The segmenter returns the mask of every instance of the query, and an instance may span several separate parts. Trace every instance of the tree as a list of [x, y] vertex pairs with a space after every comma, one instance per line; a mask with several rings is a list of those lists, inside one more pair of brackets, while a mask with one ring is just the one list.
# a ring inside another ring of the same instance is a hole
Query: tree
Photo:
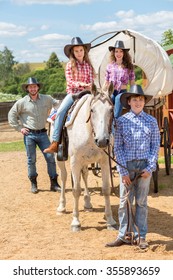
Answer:
[[30, 66], [29, 63], [22, 63], [15, 65], [13, 69], [15, 77], [16, 76], [21, 76], [30, 72], [31, 72]]
[[173, 44], [173, 30], [169, 29], [163, 33], [162, 36], [161, 45], [162, 47]]
[[14, 61], [14, 56], [13, 56], [11, 51], [6, 47], [5, 47], [3, 51], [0, 51], [0, 80], [4, 80], [2, 81], [6, 82], [12, 74], [13, 72], [13, 66], [18, 62]]
[[46, 68], [48, 69], [55, 68], [62, 68], [62, 65], [59, 60], [55, 52], [51, 52], [53, 53], [51, 54], [49, 59], [46, 64]]

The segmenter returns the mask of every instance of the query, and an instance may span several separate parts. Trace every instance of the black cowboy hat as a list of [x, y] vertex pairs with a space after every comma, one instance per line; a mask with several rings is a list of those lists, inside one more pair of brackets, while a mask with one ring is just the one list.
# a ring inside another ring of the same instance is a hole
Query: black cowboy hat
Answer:
[[123, 41], [116, 40], [118, 41], [115, 42], [115, 46], [109, 46], [109, 51], [111, 51], [115, 49], [115, 48], [118, 49], [116, 48], [129, 51], [130, 49], [129, 48], [125, 48], [124, 43]]
[[123, 106], [124, 107], [128, 109], [130, 109], [130, 105], [128, 103], [128, 98], [131, 96], [135, 97], [133, 96], [137, 95], [135, 96], [144, 96], [146, 101], [145, 103], [147, 103], [151, 100], [153, 96], [149, 95], [145, 95], [143, 91], [141, 86], [136, 84], [131, 86], [128, 92], [125, 92], [121, 95], [120, 100], [120, 101]]
[[64, 47], [64, 51], [65, 55], [69, 58], [71, 49], [72, 48], [75, 46], [86, 46], [86, 47], [89, 53], [90, 47], [91, 49], [91, 44], [89, 43], [84, 44], [80, 38], [78, 37], [73, 37], [71, 41], [71, 44], [69, 44]]
[[22, 89], [25, 91], [27, 91], [28, 84], [29, 85], [35, 84], [39, 86], [39, 90], [43, 85], [43, 84], [38, 82], [36, 78], [30, 77], [29, 76], [27, 83], [26, 84], [22, 84]]

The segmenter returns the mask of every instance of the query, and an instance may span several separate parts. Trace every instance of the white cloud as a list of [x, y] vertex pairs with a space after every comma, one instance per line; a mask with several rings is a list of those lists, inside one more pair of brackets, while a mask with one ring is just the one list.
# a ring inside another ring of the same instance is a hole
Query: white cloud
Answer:
[[[17, 55], [18, 59], [23, 61], [25, 58], [25, 61], [39, 61], [48, 60], [50, 56], [51, 53], [53, 52], [57, 53], [59, 59], [63, 61], [64, 61], [64, 55], [63, 50], [64, 46], [70, 42], [71, 42], [71, 36], [67, 35], [63, 35], [55, 33], [51, 33], [53, 34], [48, 34], [41, 36], [36, 37], [28, 39], [28, 44], [32, 44], [31, 50], [24, 50]], [[34, 48], [34, 53], [33, 51]]]
[[[49, 58], [52, 52], [54, 52], [58, 54], [58, 57], [60, 61], [64, 61], [64, 55], [62, 51], [61, 50], [60, 52], [58, 47], [54, 48], [50, 48], [49, 44], [47, 47], [48, 48], [41, 48], [38, 50], [34, 50], [26, 49], [19, 52], [16, 52], [17, 61], [22, 62], [34, 62], [47, 61]], [[62, 50], [62, 47], [61, 48]]]
[[48, 34], [41, 36], [30, 39], [27, 41], [34, 43], [47, 44], [48, 42], [50, 43], [54, 42], [56, 43], [58, 41], [62, 42], [63, 41], [67, 41], [68, 39], [68, 42], [71, 38], [71, 36], [67, 35], [63, 35], [55, 33], [51, 34]]
[[85, 30], [90, 30], [96, 32], [96, 33], [102, 31], [106, 31], [106, 30], [110, 31], [111, 28], [111, 30], [115, 29], [116, 30], [118, 26], [118, 23], [115, 21], [112, 21], [108, 22], [98, 22], [92, 25], [81, 25], [81, 28]]
[[35, 62], [44, 61], [44, 58], [47, 59], [49, 58], [50, 54], [48, 51], [34, 51], [34, 52], [30, 50], [26, 49], [16, 53], [17, 61], [25, 63], [23, 62]]
[[47, 25], [42, 25], [40, 29], [44, 31], [44, 30], [48, 30], [49, 28], [49, 26]]
[[[90, 3], [95, 1], [99, 1], [97, 0], [10, 0], [14, 3], [23, 5], [27, 4], [26, 5], [38, 4], [42, 5], [46, 4], [65, 5], [73, 5], [85, 3]], [[105, 1], [107, 0], [103, 0], [101, 1]]]
[[20, 37], [26, 35], [29, 30], [27, 30], [27, 28], [22, 26], [18, 26], [14, 24], [10, 23], [2, 22], [0, 22], [0, 36], [10, 37], [15, 36], [16, 36]]
[[135, 16], [135, 12], [133, 10], [125, 11], [121, 10], [116, 13], [115, 14], [116, 17], [121, 18], [126, 17], [130, 17], [130, 18]]
[[60, 55], [60, 57], [64, 55], [63, 53], [63, 49], [65, 45], [69, 43], [71, 40], [71, 36], [67, 35], [63, 35], [54, 33], [55, 34], [48, 34], [41, 36], [29, 39], [28, 42], [33, 46], [35, 50], [41, 53], [42, 52], [49, 54], [45, 57], [49, 57], [49, 56], [51, 52], [55, 52], [58, 53], [58, 58]]
[[[160, 11], [155, 13], [141, 14], [136, 15], [134, 11], [132, 10], [128, 10], [130, 11], [118, 11], [115, 15], [115, 20], [111, 21], [103, 22], [98, 22], [92, 25], [81, 25], [81, 29], [94, 32], [98, 35], [107, 32], [122, 30], [127, 29], [131, 29], [136, 31], [141, 32], [147, 36], [154, 39], [155, 40], [160, 40], [162, 35], [164, 31], [168, 29], [172, 29], [172, 27], [173, 11]], [[153, 27], [155, 31], [154, 33], [153, 31]]]

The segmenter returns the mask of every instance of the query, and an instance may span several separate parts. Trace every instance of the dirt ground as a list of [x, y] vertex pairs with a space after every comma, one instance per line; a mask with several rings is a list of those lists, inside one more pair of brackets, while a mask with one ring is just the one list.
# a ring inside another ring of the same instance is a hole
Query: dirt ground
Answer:
[[[37, 159], [39, 193], [35, 195], [30, 192], [30, 183], [27, 177], [27, 171], [26, 156], [25, 152], [1, 152], [0, 155], [0, 219], [1, 223], [0, 230], [0, 259], [3, 260], [122, 260], [126, 260], [130, 259], [135, 260], [173, 260], [173, 172], [168, 177], [165, 173], [164, 166], [160, 166], [159, 175], [159, 191], [156, 195], [153, 191], [153, 182], [151, 182], [151, 187], [148, 199], [149, 212], [148, 223], [149, 227], [148, 232], [147, 239], [149, 243], [149, 249], [142, 251], [135, 246], [124, 245], [118, 248], [106, 248], [104, 244], [114, 240], [118, 232], [116, 231], [107, 231], [104, 218], [104, 199], [100, 192], [101, 180], [89, 171], [89, 181], [94, 212], [84, 212], [83, 207], [83, 195], [80, 199], [80, 211], [81, 231], [77, 233], [71, 232], [70, 225], [72, 220], [73, 198], [71, 190], [71, 185], [69, 164], [67, 161], [68, 175], [68, 181], [66, 194], [67, 202], [67, 210], [66, 214], [60, 215], [56, 215], [56, 209], [58, 205], [59, 193], [54, 193], [49, 191], [49, 179], [46, 170], [46, 165], [42, 155], [38, 150]], [[22, 135], [16, 132], [6, 124], [0, 124], [0, 142], [8, 142], [22, 139]], [[118, 192], [118, 187], [116, 187], [116, 195], [111, 195], [111, 204], [114, 217], [118, 222], [118, 207], [119, 203]], [[118, 186], [118, 176], [116, 173], [114, 179], [115, 186]]]

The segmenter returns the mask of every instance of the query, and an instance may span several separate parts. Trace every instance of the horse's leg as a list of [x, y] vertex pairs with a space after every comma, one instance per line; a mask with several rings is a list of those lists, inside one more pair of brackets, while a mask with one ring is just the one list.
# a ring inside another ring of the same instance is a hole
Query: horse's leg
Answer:
[[78, 161], [78, 164], [72, 156], [70, 160], [71, 164], [71, 168], [73, 184], [73, 189], [72, 191], [74, 199], [73, 216], [72, 222], [71, 224], [71, 228], [73, 232], [80, 231], [81, 227], [81, 225], [79, 219], [79, 200], [81, 193], [81, 187], [80, 183], [81, 179], [81, 165]]
[[91, 200], [88, 188], [88, 166], [84, 166], [86, 167], [83, 167], [82, 172], [82, 176], [84, 183], [84, 210], [87, 211], [93, 211], [93, 206], [92, 208]]
[[60, 197], [59, 202], [59, 206], [57, 208], [57, 214], [65, 213], [66, 211], [66, 203], [65, 192], [67, 177], [67, 170], [66, 172], [65, 162], [63, 161], [57, 161], [58, 166], [60, 171], [60, 175], [62, 183]]
[[[102, 176], [102, 193], [105, 199], [105, 215], [107, 223], [107, 229], [116, 229], [116, 221], [113, 219], [111, 206], [110, 201], [110, 178], [109, 164], [105, 159], [104, 163], [100, 163]], [[105, 164], [105, 162], [106, 162], [108, 163]]]

